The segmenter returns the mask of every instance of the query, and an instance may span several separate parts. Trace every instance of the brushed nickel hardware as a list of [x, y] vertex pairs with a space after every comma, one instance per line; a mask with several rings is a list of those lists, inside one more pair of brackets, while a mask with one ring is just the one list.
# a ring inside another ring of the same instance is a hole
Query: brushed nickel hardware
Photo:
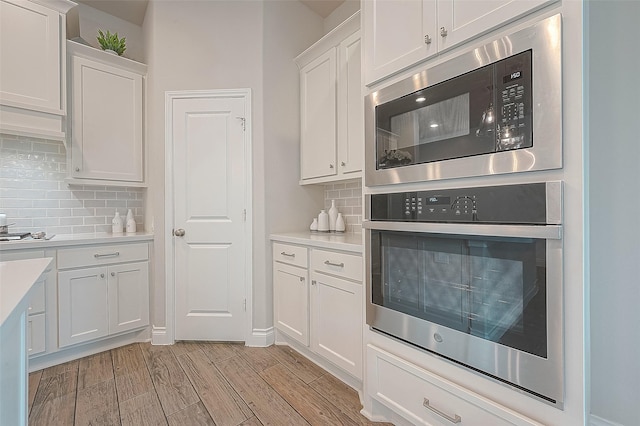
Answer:
[[311, 284], [315, 286], [316, 284], [316, 280], [312, 280]]
[[78, 168], [77, 166], [75, 169], [76, 172], [79, 172], [80, 170], [79, 166]]
[[185, 235], [185, 230], [181, 228], [177, 229], [176, 228], [173, 232], [174, 236], [181, 237]]
[[304, 277], [299, 277], [300, 282], [304, 282], [305, 278], [304, 280]]
[[342, 161], [341, 164], [341, 166], [345, 167], [346, 166], [346, 162]]
[[441, 27], [440, 32], [441, 37], [446, 37], [448, 33], [448, 32], [445, 27]]
[[101, 279], [102, 278], [106, 277], [105, 276], [104, 273], [100, 274]]
[[241, 121], [241, 123], [243, 131], [245, 130], [245, 126], [246, 120], [244, 117], [237, 117], [235, 118]]
[[295, 253], [287, 253], [283, 251], [282, 253], [281, 251], [281, 255], [289, 257], [295, 257]]
[[114, 277], [115, 277], [116, 273], [115, 275], [115, 272], [111, 272], [111, 276]]
[[331, 262], [328, 260], [327, 259], [324, 263], [325, 265], [338, 267], [342, 268], [344, 267], [344, 263], [335, 263]]
[[329, 166], [330, 169], [333, 169], [334, 167], [333, 163], [332, 165], [331, 163]]
[[430, 45], [432, 41], [431, 37], [428, 34], [424, 36], [424, 40], [425, 44]]
[[95, 254], [94, 253], [94, 258], [115, 257], [116, 257], [120, 255], [120, 253], [118, 252], [113, 252], [115, 253]]
[[430, 405], [428, 398], [424, 398], [423, 405], [426, 408], [445, 419], [454, 424], [457, 424], [461, 422], [461, 417], [455, 413], [453, 418], [452, 417], [441, 411]]

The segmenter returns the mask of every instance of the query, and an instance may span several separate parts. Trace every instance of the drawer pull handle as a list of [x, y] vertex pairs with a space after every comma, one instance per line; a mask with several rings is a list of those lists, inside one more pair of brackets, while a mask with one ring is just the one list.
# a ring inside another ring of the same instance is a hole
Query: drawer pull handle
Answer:
[[423, 405], [426, 408], [438, 415], [444, 418], [450, 422], [454, 424], [457, 424], [461, 422], [461, 417], [455, 413], [453, 417], [452, 417], [441, 411], [430, 405], [428, 398], [424, 398]]
[[333, 266], [342, 268], [344, 267], [344, 263], [343, 262], [339, 263], [335, 263], [331, 262], [328, 260], [327, 260], [323, 263], [328, 266]]
[[282, 253], [281, 251], [281, 255], [289, 257], [295, 257], [295, 253], [287, 253], [283, 251]]
[[115, 257], [116, 257], [120, 255], [120, 253], [118, 252], [113, 252], [115, 253], [98, 254], [94, 254], [94, 258]]

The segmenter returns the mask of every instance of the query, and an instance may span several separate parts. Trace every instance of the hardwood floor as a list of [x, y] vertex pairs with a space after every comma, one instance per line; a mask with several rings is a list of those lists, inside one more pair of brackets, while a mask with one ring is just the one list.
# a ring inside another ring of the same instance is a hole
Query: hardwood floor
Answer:
[[179, 342], [172, 346], [153, 346], [148, 343], [133, 344], [35, 372], [29, 375], [29, 425], [65, 426], [80, 425], [173, 425], [180, 426], [203, 425], [231, 426], [286, 425], [358, 425], [381, 424], [370, 422], [359, 413], [361, 406], [355, 391], [287, 346], [272, 346], [268, 348], [250, 348], [239, 344], [219, 343]]

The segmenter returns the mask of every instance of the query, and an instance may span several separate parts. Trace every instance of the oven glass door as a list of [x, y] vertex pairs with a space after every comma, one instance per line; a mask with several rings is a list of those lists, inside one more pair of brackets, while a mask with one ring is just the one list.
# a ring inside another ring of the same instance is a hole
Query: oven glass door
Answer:
[[486, 154], [532, 146], [532, 75], [531, 50], [529, 50], [431, 86], [375, 106], [376, 140], [376, 170]]
[[371, 302], [377, 305], [540, 357], [547, 358], [546, 257], [546, 243], [545, 239], [495, 237], [371, 230]]

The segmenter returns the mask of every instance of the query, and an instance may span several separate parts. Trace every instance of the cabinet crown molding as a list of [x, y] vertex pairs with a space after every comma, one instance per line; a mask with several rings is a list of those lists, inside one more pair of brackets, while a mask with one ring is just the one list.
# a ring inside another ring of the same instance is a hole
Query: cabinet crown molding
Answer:
[[107, 53], [99, 49], [76, 42], [75, 41], [67, 40], [67, 54], [70, 56], [75, 56], [87, 58], [106, 65], [113, 66], [146, 76], [147, 70], [147, 65], [124, 57]]
[[71, 9], [78, 5], [75, 2], [67, 0], [28, 0], [35, 3], [49, 8], [55, 10], [60, 13], [65, 14]]
[[319, 52], [323, 52], [339, 44], [344, 39], [360, 29], [360, 11], [357, 11], [343, 22], [324, 36], [319, 40], [296, 57], [294, 60], [300, 69], [316, 58]]

